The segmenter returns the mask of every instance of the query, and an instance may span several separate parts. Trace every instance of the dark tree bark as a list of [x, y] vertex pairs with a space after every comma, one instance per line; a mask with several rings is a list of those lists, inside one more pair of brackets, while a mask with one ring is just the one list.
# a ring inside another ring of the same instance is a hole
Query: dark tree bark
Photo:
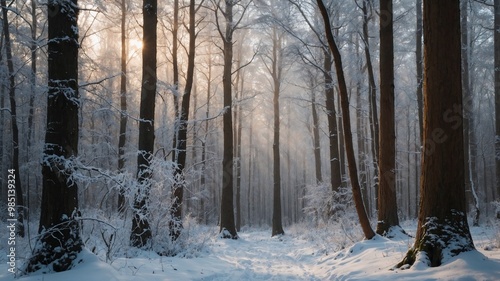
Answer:
[[[126, 133], [128, 116], [127, 109], [127, 63], [126, 28], [126, 0], [121, 0], [121, 65], [120, 88], [120, 126], [119, 130], [118, 153], [118, 171], [123, 173], [125, 165], [125, 155]], [[125, 197], [123, 188], [120, 188], [118, 196], [118, 211], [122, 214], [125, 210]]]
[[[422, 91], [423, 87], [423, 70], [422, 37], [422, 0], [416, 0], [416, 62], [416, 68], [417, 90], [416, 92], [419, 128], [420, 146], [423, 144], [423, 95]], [[420, 165], [415, 165], [415, 172], [416, 174], [415, 179], [416, 183], [415, 194], [415, 214], [418, 214], [418, 210], [419, 206], [418, 202], [419, 194], [419, 188], [417, 188], [419, 181], [418, 173]], [[418, 154], [415, 154], [415, 163], [419, 163], [420, 158]]]
[[418, 107], [418, 118], [419, 124], [420, 140], [423, 144], [423, 96], [422, 98], [423, 80], [422, 45], [422, 0], [416, 0], [416, 31], [415, 35], [416, 39], [416, 65], [417, 77], [416, 75], [417, 83], [417, 90], [416, 94]]
[[190, 0], [189, 11], [189, 46], [188, 63], [186, 77], [186, 84], [184, 89], [180, 112], [179, 120], [178, 135], [175, 147], [173, 153], [177, 166], [176, 166], [174, 174], [176, 181], [173, 192], [170, 227], [170, 235], [174, 240], [177, 239], [182, 228], [182, 213], [183, 191], [185, 186], [184, 171], [186, 163], [187, 129], [189, 116], [191, 93], [193, 88], [194, 74], [194, 65], [196, 45], [195, 15], [196, 13], [194, 0]]
[[[311, 110], [312, 114], [313, 146], [313, 150], [315, 162], [315, 169], [316, 183], [318, 184], [323, 181], [322, 176], [321, 153], [320, 141], [319, 126], [319, 119], [316, 107], [316, 94], [314, 89], [315, 83], [314, 84], [312, 73], [309, 73], [310, 83], [309, 85], [311, 89]], [[289, 171], [291, 168], [288, 164]], [[288, 140], [291, 138], [287, 138]]]
[[367, 73], [368, 71], [369, 101], [369, 111], [370, 131], [373, 139], [371, 143], [372, 157], [373, 155], [374, 180], [375, 202], [376, 209], [378, 209], [379, 167], [378, 169], [379, 151], [379, 125], [377, 105], [376, 85], [372, 62], [369, 41], [370, 38], [368, 30], [368, 26], [371, 16], [371, 0], [363, 0], [362, 7], [361, 7], [363, 14], [363, 37], [365, 54]]
[[226, 23], [224, 35], [220, 30], [223, 43], [224, 64], [223, 71], [223, 103], [225, 110], [223, 117], [223, 136], [224, 148], [222, 165], [223, 165], [221, 209], [220, 222], [220, 232], [222, 238], [229, 238], [236, 239], [238, 238], [235, 225], [233, 190], [234, 178], [233, 168], [234, 168], [233, 160], [234, 156], [233, 145], [232, 99], [232, 79], [233, 47], [233, 34], [234, 30], [233, 13], [234, 2], [226, 0], [224, 15]]
[[143, 0], [143, 47], [142, 54], [143, 60], [142, 67], [143, 71], [142, 75], [141, 98], [140, 108], [139, 139], [138, 147], [139, 151], [137, 160], [138, 168], [137, 175], [139, 188], [137, 193], [134, 197], [132, 227], [130, 241], [131, 246], [140, 248], [148, 246], [152, 235], [148, 219], [147, 201], [148, 201], [152, 173], [150, 166], [153, 156], [155, 135], [154, 130], [154, 120], [157, 72], [156, 66], [157, 46], [157, 0]]
[[354, 153], [349, 111], [349, 103], [347, 90], [340, 53], [334, 39], [330, 23], [328, 12], [322, 0], [317, 0], [317, 3], [322, 16], [325, 27], [326, 34], [329, 46], [334, 58], [339, 88], [342, 112], [343, 129], [348, 165], [348, 169], [352, 187], [353, 197], [356, 209], [364, 235], [366, 239], [370, 239], [374, 237], [375, 233], [371, 227], [363, 202], [357, 173], [356, 161]]
[[[179, 44], [178, 39], [179, 19], [179, 0], [174, 0], [173, 14], [172, 33], [172, 55], [173, 77], [173, 94], [174, 110], [176, 121], [175, 127], [178, 126], [179, 110], [179, 77], [178, 54]], [[177, 147], [177, 140], [178, 132], [176, 127], [174, 133], [173, 148]], [[177, 161], [174, 158], [173, 156], [173, 161]]]
[[19, 169], [19, 132], [17, 120], [16, 91], [16, 87], [15, 74], [12, 53], [8, 18], [6, 2], [5, 0], [1, 0], [3, 21], [3, 32], [5, 40], [5, 47], [6, 55], [9, 80], [9, 95], [11, 119], [12, 139], [13, 150], [12, 159], [12, 169], [14, 169], [14, 176], [16, 199], [17, 221], [17, 225], [16, 229], [17, 233], [20, 237], [24, 237], [25, 233], [24, 226], [25, 209], [24, 205], [22, 185]]
[[[494, 61], [495, 69], [494, 73], [495, 77], [495, 122], [496, 126], [495, 149], [496, 176], [496, 196], [497, 200], [500, 200], [500, 0], [494, 0]], [[500, 213], [497, 213], [497, 218], [500, 218]]]
[[332, 76], [332, 59], [331, 52], [327, 49], [323, 51], [324, 56], [323, 60], [325, 87], [325, 94], [326, 102], [325, 102], [327, 113], [327, 119], [329, 131], [330, 162], [330, 170], [332, 190], [337, 193], [342, 183], [342, 179], [339, 146], [339, 139], [340, 131], [337, 125], [337, 119], [335, 105], [334, 89]]
[[376, 233], [380, 235], [390, 235], [391, 228], [399, 226], [396, 191], [396, 179], [395, 175], [396, 167], [396, 145], [395, 118], [394, 95], [394, 54], [393, 31], [393, 13], [392, 0], [380, 0], [380, 101], [380, 126], [379, 169], [378, 218]]
[[33, 121], [34, 119], [34, 106], [35, 98], [37, 90], [36, 88], [37, 80], [37, 54], [38, 46], [37, 41], [38, 19], [36, 11], [37, 7], [37, 1], [31, 1], [31, 40], [30, 44], [31, 58], [31, 77], [30, 75], [31, 93], [29, 99], [28, 129], [27, 138], [27, 155], [29, 155], [32, 144], [32, 140], [34, 137]]
[[273, 41], [272, 54], [271, 58], [272, 60], [270, 69], [274, 87], [273, 92], [274, 129], [273, 140], [273, 207], [272, 230], [272, 236], [284, 234], [282, 223], [281, 194], [281, 172], [280, 149], [280, 111], [279, 96], [281, 91], [282, 67], [282, 38], [277, 33], [275, 26], [273, 29]]
[[51, 270], [58, 272], [68, 270], [73, 266], [78, 253], [83, 249], [83, 243], [80, 236], [79, 224], [75, 219], [78, 215], [78, 188], [72, 177], [71, 163], [78, 154], [78, 139], [79, 129], [78, 118], [79, 106], [78, 79], [78, 32], [76, 28], [79, 8], [76, 0], [58, 1], [50, 0], [48, 4], [48, 85], [47, 124], [45, 139], [45, 145], [42, 165], [43, 185], [40, 222], [39, 227], [39, 248], [36, 248], [26, 264], [25, 272], [34, 272], [45, 266], [52, 265]]
[[467, 222], [466, 209], [464, 167], [464, 153], [462, 107], [461, 60], [460, 25], [460, 2], [443, 0], [424, 0], [423, 18], [424, 38], [424, 62], [425, 66], [424, 81], [425, 106], [424, 111], [424, 145], [420, 191], [421, 193], [420, 209], [415, 243], [398, 267], [405, 264], [413, 265], [419, 252], [426, 253], [421, 257], [421, 261], [431, 266], [439, 266], [443, 261], [443, 257], [453, 257], [462, 252], [474, 250], [474, 246]]

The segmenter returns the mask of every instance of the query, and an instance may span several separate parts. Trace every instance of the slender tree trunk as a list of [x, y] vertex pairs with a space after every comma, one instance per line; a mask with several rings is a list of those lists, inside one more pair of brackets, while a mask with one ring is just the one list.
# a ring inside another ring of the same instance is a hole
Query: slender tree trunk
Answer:
[[462, 87], [464, 108], [463, 113], [464, 141], [464, 156], [465, 186], [467, 205], [472, 204], [474, 207], [475, 217], [474, 215], [473, 225], [477, 226], [480, 212], [477, 198], [473, 189], [475, 185], [475, 182], [472, 174], [475, 167], [473, 160], [474, 156], [471, 154], [473, 145], [472, 141], [474, 140], [473, 123], [473, 98], [471, 92], [471, 88], [469, 80], [470, 76], [469, 69], [469, 57], [470, 51], [469, 46], [467, 18], [468, 19], [468, 0], [461, 0], [461, 46], [462, 68]]
[[[210, 115], [210, 105], [211, 93], [212, 71], [212, 67], [211, 54], [209, 53], [208, 57], [209, 65], [208, 63], [207, 80], [207, 86], [206, 105], [205, 120], [206, 118], [205, 125], [205, 132], [204, 137], [202, 142], [201, 153], [201, 165], [202, 163], [201, 172], [201, 177], [200, 181], [201, 189], [203, 190], [203, 194], [208, 194], [208, 190], [206, 182], [206, 173], [207, 161], [206, 157], [207, 143], [209, 132], [209, 124], [208, 119]], [[202, 216], [201, 220], [206, 224], [208, 224], [208, 217], [205, 211], [205, 196], [202, 196], [200, 202], [200, 207], [202, 210]], [[215, 193], [213, 195], [215, 198]]]
[[[46, 271], [64, 271], [71, 268], [78, 254], [83, 249], [83, 243], [80, 235], [79, 224], [75, 218], [79, 215], [78, 206], [78, 188], [72, 177], [72, 162], [78, 155], [79, 120], [78, 65], [78, 29], [76, 29], [79, 9], [76, 0], [58, 1], [50, 0], [48, 4], [48, 87], [47, 126], [45, 138], [45, 144], [42, 166], [43, 181], [42, 206], [39, 228], [39, 247], [36, 248], [26, 264], [25, 272], [33, 272], [51, 265]], [[2, 0], [2, 7], [6, 2]]]
[[138, 148], [139, 152], [137, 160], [138, 170], [137, 175], [139, 188], [134, 200], [134, 215], [132, 221], [132, 229], [130, 239], [131, 246], [140, 248], [149, 246], [152, 235], [148, 219], [147, 203], [151, 186], [151, 180], [152, 172], [150, 166], [153, 159], [154, 143], [155, 138], [154, 127], [155, 100], [156, 94], [157, 70], [156, 66], [157, 46], [157, 0], [143, 0], [143, 47], [142, 54], [143, 60], [142, 67], [143, 71], [142, 76], [141, 99], [140, 107], [139, 140]]
[[[318, 184], [323, 181], [322, 177], [321, 156], [320, 140], [319, 133], [319, 118], [317, 113], [316, 104], [316, 95], [314, 89], [314, 83], [313, 78], [311, 73], [310, 75], [310, 83], [309, 85], [311, 89], [311, 106], [313, 126], [313, 148], [315, 163], [315, 167], [316, 183]], [[290, 167], [287, 168], [290, 170]]]
[[432, 267], [442, 265], [443, 259], [455, 256], [462, 252], [473, 250], [474, 246], [467, 222], [465, 192], [464, 153], [462, 107], [461, 56], [460, 31], [460, 1], [436, 0], [424, 0], [424, 56], [425, 67], [424, 82], [425, 105], [424, 112], [424, 145], [421, 180], [421, 200], [417, 231], [414, 245], [408, 252], [406, 256], [398, 266], [406, 264], [412, 265], [419, 256], [421, 261]]
[[31, 93], [29, 99], [29, 109], [28, 122], [27, 145], [27, 152], [30, 156], [30, 151], [32, 144], [32, 140], [34, 137], [33, 121], [34, 119], [34, 106], [35, 98], [37, 90], [36, 83], [37, 85], [37, 52], [38, 46], [37, 41], [38, 19], [36, 11], [37, 7], [37, 1], [31, 1], [31, 12], [32, 10], [31, 19], [31, 41], [30, 45], [31, 57], [31, 77], [30, 75]]
[[[237, 123], [238, 121], [236, 137], [237, 135], [237, 152], [236, 156], [238, 160], [238, 165], [236, 168], [236, 173], [237, 177], [236, 179], [237, 197], [236, 195], [237, 201], [237, 210], [238, 214], [237, 223], [237, 230], [239, 231], [241, 227], [242, 223], [242, 219], [241, 196], [241, 186], [242, 164], [242, 151], [241, 147], [242, 139], [242, 131], [243, 113], [240, 104], [238, 107], [238, 116]], [[243, 93], [245, 78], [242, 72], [241, 77], [241, 81], [239, 98], [241, 99]]]
[[249, 133], [249, 141], [248, 170], [248, 179], [247, 202], [247, 211], [248, 209], [247, 218], [249, 226], [252, 222], [251, 218], [252, 219], [254, 204], [255, 204], [254, 200], [253, 179], [254, 168], [253, 165], [254, 160], [253, 159], [253, 118], [250, 118]]
[[273, 145], [273, 208], [272, 231], [272, 236], [284, 234], [282, 223], [281, 190], [281, 172], [280, 149], [280, 108], [279, 97], [281, 89], [282, 67], [282, 38], [277, 33], [276, 28], [273, 28], [273, 38], [272, 61], [271, 75], [273, 79], [274, 88], [273, 93], [274, 128]]
[[371, 0], [363, 0], [362, 8], [363, 14], [363, 37], [365, 54], [366, 66], [368, 72], [369, 100], [369, 115], [371, 136], [373, 137], [371, 144], [373, 160], [374, 177], [375, 203], [376, 208], [378, 211], [378, 206], [379, 170], [378, 166], [379, 152], [379, 126], [377, 104], [376, 86], [370, 50], [368, 26], [370, 18], [369, 13], [369, 8], [371, 12]]
[[396, 137], [395, 124], [394, 91], [394, 55], [393, 32], [393, 13], [392, 0], [380, 0], [380, 108], [380, 128], [379, 173], [380, 177], [379, 182], [378, 211], [377, 234], [389, 236], [391, 228], [399, 226], [396, 191]]
[[[407, 134], [407, 141], [406, 145], [407, 153], [406, 157], [407, 173], [406, 183], [407, 185], [407, 219], [410, 220], [411, 218], [411, 164], [411, 156], [410, 158], [411, 152], [411, 126], [410, 117], [408, 113], [406, 120], [407, 122], [407, 128], [406, 126]], [[408, 112], [411, 112], [410, 107], [409, 105], [408, 108]]]
[[322, 53], [324, 54], [323, 61], [325, 88], [326, 107], [327, 113], [327, 118], [329, 133], [330, 162], [330, 167], [331, 187], [334, 192], [338, 192], [342, 182], [341, 166], [339, 151], [339, 132], [337, 125], [337, 119], [335, 105], [335, 101], [332, 74], [332, 59], [331, 52], [327, 49]]
[[[127, 63], [126, 28], [126, 0], [121, 0], [121, 65], [120, 88], [120, 126], [119, 130], [118, 153], [118, 172], [124, 172], [125, 162], [125, 155], [126, 135], [128, 115], [127, 110]], [[120, 188], [118, 196], [118, 209], [119, 213], [123, 213], [125, 210], [125, 197], [123, 188]]]
[[[417, 151], [421, 151], [421, 147], [423, 144], [423, 77], [423, 70], [422, 37], [422, 0], [416, 0], [416, 66], [417, 91], [416, 92], [418, 116], [419, 131], [420, 141], [418, 145], [416, 144]], [[415, 153], [415, 179], [416, 183], [415, 194], [415, 214], [418, 215], [419, 201], [418, 203], [419, 193], [419, 176], [420, 159], [419, 154]]]
[[[178, 128], [177, 128], [180, 116], [179, 115], [179, 94], [180, 96], [179, 87], [178, 52], [179, 46], [178, 38], [179, 20], [178, 21], [179, 13], [179, 0], [174, 0], [173, 14], [172, 35], [172, 55], [173, 77], [173, 99], [174, 105], [175, 123], [175, 127], [173, 143], [173, 148], [177, 147], [176, 141], [177, 143]], [[177, 160], [173, 158], [174, 163]]]
[[186, 162], [187, 130], [190, 107], [190, 99], [193, 86], [194, 76], [194, 68], [196, 44], [195, 7], [195, 0], [190, 0], [189, 11], [189, 47], [188, 62], [186, 78], [186, 83], [182, 100], [181, 108], [179, 114], [179, 119], [178, 136], [173, 154], [177, 165], [174, 172], [175, 183], [173, 189], [170, 227], [170, 235], [173, 240], [177, 239], [182, 228], [182, 213], [183, 191], [185, 186], [184, 171]]
[[223, 115], [223, 134], [224, 148], [222, 166], [222, 189], [220, 225], [221, 238], [238, 239], [235, 223], [233, 196], [234, 171], [233, 136], [232, 105], [232, 77], [233, 49], [233, 39], [234, 25], [233, 18], [233, 1], [226, 1], [224, 15], [226, 22], [225, 34], [223, 36], [224, 63], [223, 72], [223, 103], [225, 111]]
[[371, 227], [363, 202], [360, 189], [357, 172], [356, 162], [354, 154], [353, 143], [350, 122], [348, 94], [343, 69], [340, 52], [334, 40], [329, 17], [327, 10], [322, 0], [316, 0], [324, 22], [324, 23], [329, 46], [333, 55], [335, 63], [340, 95], [342, 109], [344, 137], [350, 178], [352, 187], [353, 197], [356, 209], [364, 235], [366, 239], [370, 239], [374, 237], [375, 233]]
[[357, 110], [356, 121], [358, 149], [358, 162], [360, 178], [360, 186], [362, 193], [363, 197], [363, 201], [365, 205], [367, 213], [369, 217], [371, 216], [370, 207], [370, 203], [367, 186], [366, 166], [365, 143], [364, 127], [363, 116], [363, 112], [361, 100], [361, 89], [360, 81], [358, 81], [356, 89], [356, 100]]
[[[496, 180], [496, 199], [500, 201], [500, 0], [494, 0], [494, 53], [495, 93], [495, 122], [496, 126], [495, 149]], [[500, 213], [497, 213], [497, 218], [500, 218]]]
[[236, 86], [235, 97], [236, 100], [233, 112], [233, 117], [235, 121], [233, 132], [234, 134], [234, 146], [235, 162], [234, 160], [235, 168], [235, 188], [236, 192], [235, 203], [236, 205], [235, 222], [237, 232], [239, 232], [241, 228], [241, 217], [242, 219], [241, 210], [242, 212], [241, 205], [241, 117], [242, 119], [241, 101], [244, 83], [244, 77], [243, 70], [240, 69], [241, 65], [242, 57], [242, 48], [243, 40], [240, 40], [238, 46], [239, 51], [237, 60], [236, 64], [236, 68], [241, 70], [237, 71], [234, 85]]
[[1, 0], [3, 21], [3, 31], [5, 39], [5, 47], [9, 80], [9, 95], [11, 119], [12, 137], [13, 152], [12, 159], [12, 166], [14, 179], [17, 216], [17, 225], [16, 229], [17, 233], [20, 237], [24, 237], [25, 233], [24, 226], [24, 219], [26, 211], [25, 212], [22, 184], [19, 168], [19, 132], [17, 120], [16, 91], [15, 73], [14, 68], [11, 46], [9, 25], [6, 2], [5, 0]]
[[420, 140], [423, 144], [423, 98], [422, 94], [423, 84], [423, 68], [422, 57], [423, 59], [422, 52], [422, 0], [416, 0], [416, 31], [415, 35], [416, 39], [416, 53], [415, 60], [416, 58], [417, 84], [417, 91], [416, 93], [418, 109], [418, 120], [419, 124]]

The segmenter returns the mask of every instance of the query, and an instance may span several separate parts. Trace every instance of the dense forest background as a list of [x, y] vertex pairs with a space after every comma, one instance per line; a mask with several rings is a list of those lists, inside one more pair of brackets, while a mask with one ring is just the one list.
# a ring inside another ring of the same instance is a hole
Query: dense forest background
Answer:
[[[231, 69], [234, 167], [234, 208], [237, 227], [272, 225], [274, 173], [273, 147], [276, 143], [276, 112], [278, 112], [282, 224], [287, 226], [302, 220], [327, 221], [341, 209], [353, 208], [349, 184], [342, 132], [342, 117], [337, 85], [320, 14], [310, 1], [243, 1], [234, 1], [233, 60]], [[223, 95], [224, 48], [224, 14], [220, 9], [220, 1], [197, 1], [194, 20], [190, 23], [189, 0], [159, 2], [158, 11], [156, 74], [157, 78], [152, 184], [149, 192], [148, 209], [153, 237], [167, 229], [172, 208], [172, 187], [183, 181], [182, 213], [203, 224], [216, 225], [220, 220], [223, 150], [223, 117], [225, 110]], [[127, 230], [131, 220], [133, 200], [139, 188], [136, 181], [140, 115], [143, 35], [142, 2], [130, 0], [80, 1], [79, 27], [79, 142], [73, 177], [79, 186], [80, 210], [106, 222], [120, 212]], [[1, 201], [7, 202], [6, 171], [18, 165], [18, 178], [26, 208], [26, 220], [38, 220], [40, 210], [42, 177], [41, 167], [47, 112], [47, 9], [44, 3], [37, 1], [3, 1], [0, 79], [0, 168], [2, 180]], [[473, 214], [480, 210], [479, 220], [495, 215], [494, 200], [500, 196], [496, 178], [495, 145], [495, 90], [493, 1], [463, 0], [462, 5], [462, 51], [466, 185], [468, 208]], [[378, 182], [379, 46], [379, 1], [360, 0], [356, 1], [328, 1], [331, 23], [343, 60], [349, 99], [351, 123], [362, 194], [368, 216], [375, 219]], [[422, 147], [422, 56], [421, 1], [394, 0], [394, 56], [396, 155], [395, 181], [399, 218], [414, 219], [418, 214], [421, 151], [433, 147]], [[175, 143], [182, 128], [179, 114], [189, 73], [187, 65], [192, 53], [189, 30], [194, 22], [196, 39], [193, 78], [186, 134], [186, 161], [179, 179], [176, 155], [180, 153]], [[336, 126], [338, 159], [332, 159], [331, 126]], [[339, 161], [339, 175], [333, 174], [332, 161]], [[338, 190], [331, 191], [336, 180], [341, 180]], [[4, 39], [6, 31], [10, 32], [10, 43]], [[12, 55], [10, 60], [7, 54], [7, 45]], [[331, 90], [335, 99], [327, 99]], [[280, 101], [276, 108], [276, 93]]]

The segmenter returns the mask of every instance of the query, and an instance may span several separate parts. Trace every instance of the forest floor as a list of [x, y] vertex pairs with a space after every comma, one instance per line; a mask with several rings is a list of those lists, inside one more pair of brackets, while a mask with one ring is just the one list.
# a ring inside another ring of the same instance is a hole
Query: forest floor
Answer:
[[[239, 234], [241, 239], [235, 240], [221, 239], [217, 237], [217, 229], [199, 226], [191, 230], [200, 243], [192, 257], [169, 257], [159, 256], [153, 252], [129, 252], [133, 257], [117, 257], [106, 263], [88, 250], [81, 254], [82, 263], [68, 272], [21, 277], [15, 280], [30, 281], [40, 280], [49, 281], [86, 281], [91, 280], [114, 281], [219, 280], [452, 280], [500, 280], [500, 239], [499, 226], [486, 225], [471, 228], [477, 251], [465, 253], [448, 260], [440, 267], [430, 268], [419, 263], [406, 270], [394, 269], [394, 265], [401, 261], [407, 250], [413, 243], [413, 238], [405, 235], [399, 235], [391, 240], [378, 236], [373, 240], [355, 242], [359, 233], [353, 236], [346, 230], [332, 229], [328, 227], [309, 228], [304, 224], [285, 228], [287, 234], [279, 237], [270, 237], [270, 229], [245, 228]], [[3, 256], [0, 268], [0, 280], [14, 280], [14, 275], [7, 271], [7, 267]], [[412, 221], [402, 224], [407, 232], [414, 234], [416, 226]]]

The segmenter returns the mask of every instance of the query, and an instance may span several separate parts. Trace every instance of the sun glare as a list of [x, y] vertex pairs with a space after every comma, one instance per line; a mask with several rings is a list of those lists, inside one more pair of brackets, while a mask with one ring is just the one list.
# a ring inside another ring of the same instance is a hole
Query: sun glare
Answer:
[[139, 50], [142, 49], [143, 45], [143, 44], [142, 40], [136, 39], [130, 39], [129, 44], [130, 44], [130, 48], [134, 50], [139, 49]]

